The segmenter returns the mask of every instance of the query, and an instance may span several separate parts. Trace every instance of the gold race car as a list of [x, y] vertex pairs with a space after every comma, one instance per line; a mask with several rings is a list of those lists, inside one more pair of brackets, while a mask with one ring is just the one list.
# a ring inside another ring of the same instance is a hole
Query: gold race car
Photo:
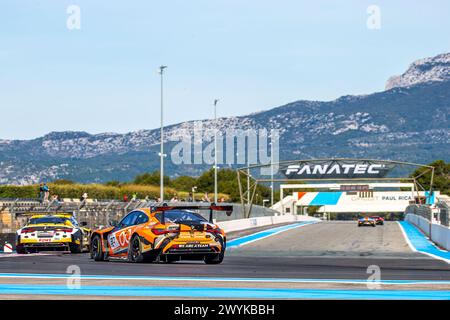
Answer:
[[374, 227], [376, 226], [376, 222], [375, 219], [365, 216], [367, 217], [362, 217], [358, 219], [358, 227], [365, 226], [370, 226]]
[[84, 251], [89, 251], [89, 245], [91, 230], [85, 227], [87, 223], [84, 223], [80, 226], [72, 214], [68, 213], [51, 214], [47, 213], [32, 215], [25, 227], [18, 230], [16, 234], [16, 249], [17, 253], [22, 254], [33, 252], [56, 250], [70, 251], [72, 253], [80, 253]]
[[[148, 208], [140, 208], [129, 213], [118, 223], [112, 223], [112, 227], [93, 231], [91, 238], [91, 257], [96, 261], [102, 261], [111, 258], [119, 258], [126, 259], [130, 262], [150, 262], [154, 261], [171, 262], [182, 260], [202, 260], [208, 264], [218, 264], [223, 261], [226, 247], [226, 233], [213, 222], [213, 211], [224, 211], [230, 216], [234, 207], [227, 205], [212, 205], [201, 206], [169, 206], [165, 205]], [[209, 221], [195, 211], [209, 210]]]

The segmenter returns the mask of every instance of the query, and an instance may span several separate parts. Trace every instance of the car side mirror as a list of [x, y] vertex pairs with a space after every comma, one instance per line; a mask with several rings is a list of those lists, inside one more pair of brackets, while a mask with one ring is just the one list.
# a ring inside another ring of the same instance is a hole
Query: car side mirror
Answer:
[[231, 216], [233, 212], [234, 211], [226, 211], [226, 215], [229, 216]]

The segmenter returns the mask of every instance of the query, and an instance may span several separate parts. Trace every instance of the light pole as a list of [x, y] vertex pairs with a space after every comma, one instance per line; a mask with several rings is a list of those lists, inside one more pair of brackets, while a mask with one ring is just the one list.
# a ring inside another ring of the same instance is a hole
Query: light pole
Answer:
[[216, 203], [217, 205], [218, 199], [218, 191], [217, 172], [217, 123], [217, 104], [219, 101], [219, 99], [215, 99], [214, 102], [214, 117], [215, 135], [215, 139], [214, 144], [215, 142], [214, 153], [214, 203]]
[[[273, 164], [273, 145], [271, 140], [270, 144], [271, 148], [271, 207], [273, 207], [274, 203], [274, 185], [273, 181], [274, 177]], [[282, 201], [282, 199], [279, 200]], [[272, 137], [271, 138], [272, 140]]]
[[161, 118], [160, 139], [160, 191], [160, 200], [162, 204], [164, 201], [164, 139], [163, 135], [164, 133], [163, 124], [164, 126], [163, 117], [163, 76], [164, 70], [168, 67], [163, 65], [159, 67], [159, 73], [161, 77]]

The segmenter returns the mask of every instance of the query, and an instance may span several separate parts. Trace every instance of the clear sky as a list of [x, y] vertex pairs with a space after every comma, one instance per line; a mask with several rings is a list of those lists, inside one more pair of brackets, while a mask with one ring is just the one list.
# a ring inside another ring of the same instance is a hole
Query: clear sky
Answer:
[[[450, 0], [413, 1], [375, 0], [331, 1], [269, 0], [127, 0], [0, 0], [0, 139], [26, 139], [41, 136], [51, 131], [126, 132], [142, 129], [152, 129], [159, 126], [159, 84], [158, 65], [168, 65], [166, 73], [166, 124], [213, 117], [213, 99], [219, 98], [218, 111], [220, 116], [242, 115], [271, 108], [300, 99], [331, 100], [345, 94], [363, 94], [383, 90], [387, 77], [402, 73], [413, 60], [450, 51]], [[68, 18], [67, 7], [72, 4], [80, 6], [81, 30], [68, 30], [66, 23]], [[369, 29], [367, 7], [377, 5], [380, 9], [380, 29]]]

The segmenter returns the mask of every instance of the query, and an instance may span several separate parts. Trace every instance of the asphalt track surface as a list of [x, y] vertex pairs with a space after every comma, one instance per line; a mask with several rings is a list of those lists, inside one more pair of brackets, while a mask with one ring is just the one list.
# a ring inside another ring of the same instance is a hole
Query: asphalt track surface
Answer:
[[304, 228], [290, 230], [278, 235], [276, 239], [267, 238], [247, 245], [238, 250], [234, 251], [234, 254], [249, 256], [269, 256], [276, 257], [280, 255], [286, 257], [290, 256], [295, 257], [369, 257], [380, 258], [384, 257], [405, 258], [415, 258], [421, 256], [410, 249], [406, 241], [402, 235], [400, 228], [397, 223], [387, 222], [385, 225], [376, 227], [357, 227], [354, 221], [336, 221], [315, 224]]
[[133, 264], [122, 261], [98, 262], [91, 260], [87, 254], [66, 254], [56, 253], [48, 255], [31, 255], [0, 258], [0, 273], [66, 274], [68, 266], [77, 265], [84, 275], [111, 275], [177, 277], [257, 278], [324, 279], [368, 279], [367, 267], [374, 265], [379, 266], [382, 280], [450, 280], [450, 264], [413, 251], [409, 248], [397, 223], [388, 221], [384, 226], [358, 228], [354, 222], [324, 222], [293, 229], [229, 250], [223, 263], [219, 265], [207, 265], [200, 262]]
[[[229, 234], [229, 246], [224, 262], [219, 265], [207, 265], [202, 262], [191, 262], [134, 264], [123, 261], [97, 262], [90, 259], [88, 254], [65, 254], [61, 253], [20, 255], [0, 255], [0, 299], [217, 299], [427, 299], [450, 300], [450, 263], [413, 251], [406, 240], [399, 223], [389, 222], [383, 226], [358, 228], [355, 222], [301, 222], [279, 226], [267, 227]], [[72, 278], [73, 267], [79, 268], [81, 274], [78, 278], [79, 286], [75, 290], [70, 287], [76, 277]], [[374, 265], [380, 272], [380, 281], [373, 283], [370, 279]], [[423, 245], [427, 240], [416, 230], [409, 230], [408, 237], [412, 231]]]

